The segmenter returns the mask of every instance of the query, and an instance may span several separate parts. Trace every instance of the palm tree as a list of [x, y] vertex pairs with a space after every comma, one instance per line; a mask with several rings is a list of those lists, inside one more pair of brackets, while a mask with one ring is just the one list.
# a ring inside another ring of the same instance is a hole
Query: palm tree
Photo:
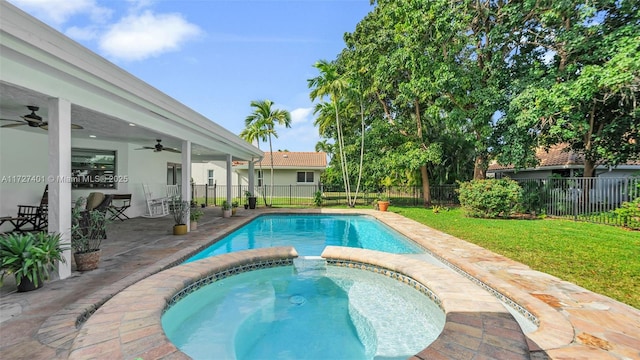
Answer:
[[328, 96], [333, 106], [335, 114], [335, 124], [336, 128], [337, 142], [345, 189], [349, 206], [356, 205], [351, 201], [350, 190], [350, 183], [348, 173], [347, 163], [344, 151], [344, 143], [340, 118], [340, 102], [349, 86], [346, 78], [339, 73], [336, 64], [325, 60], [319, 60], [314, 66], [319, 70], [320, 74], [316, 77], [308, 80], [308, 87], [312, 90], [310, 94], [311, 100], [321, 99]]
[[332, 158], [334, 149], [334, 144], [328, 142], [328, 139], [325, 138], [317, 142], [315, 146], [315, 151], [318, 152], [325, 152], [329, 157], [329, 162], [331, 158]]
[[[260, 149], [260, 142], [267, 141], [268, 137], [267, 131], [267, 127], [263, 123], [259, 121], [255, 121], [250, 124], [247, 124], [245, 129], [242, 130], [239, 136], [246, 141], [252, 144], [255, 142], [258, 149]], [[259, 165], [259, 170], [260, 174], [263, 174], [262, 163], [260, 160]], [[266, 207], [266, 198], [264, 190], [260, 192], [262, 192], [264, 201]], [[259, 187], [264, 187], [264, 182], [263, 180]], [[250, 191], [254, 192], [254, 189], [250, 189]]]
[[245, 119], [245, 124], [248, 129], [253, 124], [258, 127], [259, 127], [268, 139], [269, 143], [271, 168], [270, 195], [269, 207], [272, 203], [273, 193], [273, 174], [274, 170], [273, 163], [272, 136], [277, 138], [278, 136], [275, 130], [275, 124], [283, 125], [287, 128], [291, 128], [291, 116], [289, 112], [285, 110], [276, 109], [272, 109], [273, 102], [269, 100], [253, 100], [250, 104], [254, 109], [252, 114]]

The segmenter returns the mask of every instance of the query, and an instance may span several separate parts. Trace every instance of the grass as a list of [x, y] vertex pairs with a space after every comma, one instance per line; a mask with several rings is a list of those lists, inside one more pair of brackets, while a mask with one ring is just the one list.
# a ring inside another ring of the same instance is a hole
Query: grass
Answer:
[[556, 219], [534, 220], [500, 220], [469, 218], [465, 217], [461, 209], [455, 208], [435, 214], [431, 209], [404, 207], [392, 207], [388, 209], [409, 218], [527, 265], [533, 269], [550, 274], [588, 289], [640, 309], [640, 232], [610, 226]]

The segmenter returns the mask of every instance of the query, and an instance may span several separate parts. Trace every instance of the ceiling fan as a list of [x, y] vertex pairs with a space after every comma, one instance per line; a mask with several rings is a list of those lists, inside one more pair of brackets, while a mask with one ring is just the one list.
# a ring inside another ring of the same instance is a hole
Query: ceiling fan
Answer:
[[[18, 122], [17, 124], [9, 124], [3, 125], [0, 127], [6, 128], [27, 125], [30, 127], [37, 127], [48, 131], [48, 122], [43, 121], [42, 117], [36, 114], [40, 107], [34, 106], [27, 106], [28, 109], [31, 110], [31, 113], [23, 116], [19, 116], [23, 119], [21, 120], [7, 119], [0, 119], [0, 120]], [[83, 129], [83, 127], [79, 125], [75, 124], [71, 124], [71, 129]]]
[[135, 149], [138, 150], [143, 150], [147, 149], [152, 150], [155, 152], [167, 151], [176, 153], [180, 153], [181, 151], [177, 149], [163, 146], [161, 143], [161, 139], [156, 139], [157, 143], [153, 146], [145, 146], [141, 148]]

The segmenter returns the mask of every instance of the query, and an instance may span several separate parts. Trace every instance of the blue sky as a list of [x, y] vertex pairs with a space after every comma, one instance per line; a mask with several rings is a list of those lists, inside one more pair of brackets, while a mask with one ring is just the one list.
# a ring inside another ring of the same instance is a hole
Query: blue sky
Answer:
[[[251, 100], [269, 99], [275, 102], [275, 108], [289, 110], [292, 115], [292, 129], [276, 128], [279, 136], [274, 142], [274, 150], [313, 151], [319, 138], [317, 129], [313, 127], [313, 116], [307, 81], [318, 74], [313, 65], [319, 59], [333, 60], [344, 47], [343, 33], [354, 31], [356, 25], [373, 8], [368, 0], [83, 0], [8, 0], [13, 4], [148, 83], [237, 134], [244, 128], [244, 120], [252, 111], [250, 105]], [[268, 144], [262, 143], [260, 148], [268, 151]]]

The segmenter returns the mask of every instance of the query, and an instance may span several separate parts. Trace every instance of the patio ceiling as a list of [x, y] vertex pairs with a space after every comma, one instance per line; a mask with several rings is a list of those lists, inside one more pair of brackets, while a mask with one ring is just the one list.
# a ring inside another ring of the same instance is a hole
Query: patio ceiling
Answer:
[[[161, 139], [164, 146], [180, 149], [182, 140], [173, 136], [141, 126], [135, 124], [135, 121], [126, 121], [73, 104], [71, 110], [71, 122], [83, 127], [84, 129], [72, 130], [71, 135], [73, 139], [89, 139], [91, 134], [98, 140], [124, 142], [142, 146], [154, 146], [157, 139]], [[28, 105], [39, 106], [37, 114], [45, 119], [49, 116], [47, 107], [48, 97], [35, 91], [26, 89], [0, 81], [0, 119], [10, 119], [19, 120], [22, 115], [29, 114]], [[225, 160], [226, 153], [215, 149], [208, 148], [198, 144], [192, 143], [192, 161]], [[3, 131], [22, 131], [43, 134], [47, 131], [43, 129], [30, 127], [26, 125], [9, 129], [3, 129]], [[0, 125], [12, 124], [13, 122], [1, 121]]]
[[[27, 105], [39, 106], [38, 115], [47, 120], [49, 98], [62, 98], [71, 102], [71, 123], [81, 125], [83, 129], [71, 131], [72, 139], [89, 139], [89, 135], [95, 135], [95, 139], [129, 143], [139, 146], [153, 146], [159, 138], [166, 147], [181, 148], [183, 139], [192, 142], [192, 161], [225, 160], [228, 153], [234, 162], [262, 158], [262, 152], [219, 125], [144, 82], [5, 1], [0, 1], [0, 118], [17, 120], [29, 112]], [[19, 126], [0, 130], [46, 133], [44, 129]], [[0, 125], [11, 124], [3, 120]]]

